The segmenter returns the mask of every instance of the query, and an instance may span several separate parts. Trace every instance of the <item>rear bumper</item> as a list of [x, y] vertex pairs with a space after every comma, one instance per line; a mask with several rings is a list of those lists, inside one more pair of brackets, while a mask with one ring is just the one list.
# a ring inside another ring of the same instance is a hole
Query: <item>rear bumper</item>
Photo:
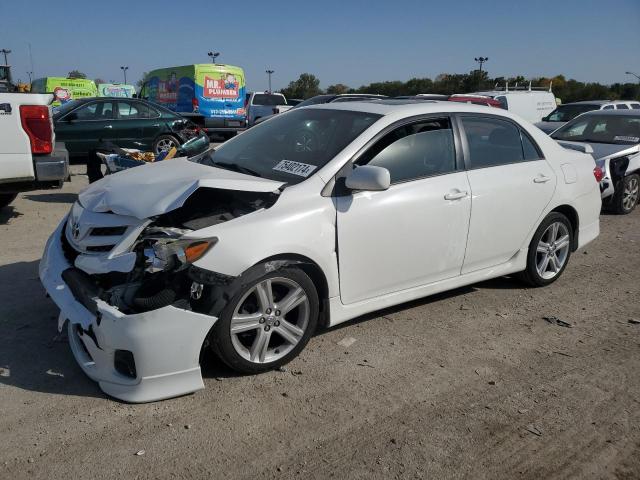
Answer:
[[[68, 323], [69, 341], [73, 355], [85, 374], [98, 383], [104, 392], [116, 398], [134, 403], [155, 401], [190, 393], [204, 388], [199, 363], [199, 355], [205, 338], [217, 318], [170, 306], [147, 312], [127, 315], [94, 295], [92, 285], [83, 286], [74, 282], [73, 288], [63, 280], [62, 273], [72, 267], [64, 256], [60, 239], [65, 219], [48, 240], [40, 265], [40, 278], [46, 290], [60, 309], [58, 324], [60, 330]], [[115, 368], [116, 350], [131, 352], [135, 367], [135, 375], [124, 375]]]
[[37, 182], [64, 181], [69, 177], [69, 154], [63, 144], [56, 144], [56, 147], [51, 155], [34, 157], [34, 167], [36, 179]]

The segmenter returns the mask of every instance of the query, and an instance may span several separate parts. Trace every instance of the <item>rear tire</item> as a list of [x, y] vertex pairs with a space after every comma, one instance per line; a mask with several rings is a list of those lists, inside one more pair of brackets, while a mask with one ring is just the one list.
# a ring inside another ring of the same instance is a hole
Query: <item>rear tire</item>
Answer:
[[539, 287], [551, 284], [561, 276], [570, 259], [574, 235], [572, 224], [565, 215], [557, 212], [551, 212], [542, 222], [536, 231], [530, 243], [527, 256], [527, 267], [520, 275], [521, 279], [530, 286]]
[[303, 271], [296, 268], [283, 268], [264, 275], [242, 286], [224, 308], [210, 333], [210, 345], [215, 354], [232, 369], [242, 373], [254, 374], [279, 367], [287, 363], [298, 355], [306, 345], [317, 327], [319, 312], [319, 302], [316, 289], [312, 281]]
[[181, 143], [177, 138], [171, 135], [161, 135], [154, 141], [153, 146], [153, 153], [158, 156], [161, 152], [170, 150], [172, 147], [179, 148]]
[[0, 194], [0, 209], [2, 209], [6, 207], [17, 197], [17, 193], [2, 193], [4, 194]]
[[637, 174], [631, 174], [619, 181], [615, 188], [615, 192], [611, 204], [612, 210], [617, 214], [623, 215], [631, 213], [635, 208], [638, 203], [638, 200], [640, 196], [640, 176]]

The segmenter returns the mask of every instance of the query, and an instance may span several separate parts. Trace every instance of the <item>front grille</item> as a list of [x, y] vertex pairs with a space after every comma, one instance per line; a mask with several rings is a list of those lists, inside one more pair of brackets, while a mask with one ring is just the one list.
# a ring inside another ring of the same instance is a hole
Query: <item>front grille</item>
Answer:
[[96, 253], [108, 252], [112, 250], [115, 246], [114, 244], [110, 245], [92, 246], [85, 247], [87, 252]]
[[69, 263], [73, 266], [76, 259], [79, 254], [70, 244], [67, 239], [66, 234], [66, 223], [62, 230], [61, 235], [61, 244], [64, 256]]
[[69, 252], [69, 258], [73, 255], [102, 255], [107, 254], [117, 249], [121, 241], [133, 238], [129, 235], [132, 231], [141, 227], [145, 221], [126, 216], [122, 216], [109, 212], [94, 212], [83, 208], [77, 201], [72, 208], [65, 227], [65, 233], [67, 244], [75, 253]]
[[92, 236], [121, 236], [126, 232], [127, 228], [126, 226], [119, 226], [117, 227], [95, 227], [91, 229], [90, 234]]

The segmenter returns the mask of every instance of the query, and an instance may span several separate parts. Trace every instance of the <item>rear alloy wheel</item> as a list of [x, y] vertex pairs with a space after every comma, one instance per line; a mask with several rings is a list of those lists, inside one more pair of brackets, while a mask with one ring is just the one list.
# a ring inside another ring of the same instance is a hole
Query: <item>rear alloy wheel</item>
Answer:
[[573, 239], [573, 227], [565, 215], [554, 212], [546, 217], [535, 233], [531, 241], [527, 257], [527, 268], [522, 274], [523, 279], [532, 286], [545, 286], [555, 281], [561, 275], [569, 261]]
[[255, 373], [278, 367], [285, 364], [296, 356], [305, 347], [317, 324], [319, 302], [316, 290], [310, 278], [303, 271], [293, 268], [286, 268], [266, 275], [243, 287], [228, 304], [223, 311], [211, 334], [211, 345], [216, 354], [228, 365], [235, 370], [245, 373]]
[[613, 200], [613, 208], [616, 213], [621, 214], [629, 214], [634, 210], [638, 202], [640, 195], [640, 176], [636, 174], [632, 174], [621, 180], [616, 188]]
[[153, 147], [153, 151], [157, 156], [162, 152], [169, 151], [172, 147], [178, 148], [180, 145], [179, 141], [174, 137], [170, 135], [162, 135], [155, 140]]
[[0, 209], [1, 209], [9, 205], [17, 196], [17, 194], [13, 193], [2, 193], [4, 194], [0, 194]]

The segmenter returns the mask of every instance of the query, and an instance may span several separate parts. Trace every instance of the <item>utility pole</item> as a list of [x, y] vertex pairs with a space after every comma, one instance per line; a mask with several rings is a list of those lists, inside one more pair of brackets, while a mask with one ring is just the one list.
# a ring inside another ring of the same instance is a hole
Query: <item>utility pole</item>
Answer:
[[275, 71], [271, 69], [267, 69], [266, 72], [268, 75], [268, 81], [269, 88], [268, 90], [270, 94], [272, 91], [272, 86], [271, 79], [272, 75], [274, 72]]
[[624, 72], [626, 73], [624, 74], [631, 75], [637, 78], [640, 83], [640, 76], [630, 71], [626, 71], [628, 72]]
[[128, 84], [127, 83], [126, 71], [130, 68], [127, 66], [122, 66], [120, 67], [123, 71], [124, 77], [124, 84]]
[[478, 88], [482, 87], [481, 86], [482, 80], [482, 70], [483, 64], [489, 60], [489, 58], [480, 56], [481, 57], [475, 57], [475, 61], [479, 64], [479, 69]]
[[489, 60], [489, 58], [480, 56], [481, 57], [477, 57], [474, 59], [478, 64], [479, 62], [479, 72], [481, 78], [483, 64]]
[[10, 51], [12, 50], [5, 49], [1, 49], [0, 52], [4, 54], [4, 64], [7, 65], [8, 65], [7, 55], [12, 52]]
[[216, 63], [216, 59], [220, 54], [220, 52], [217, 52], [209, 51], [208, 54], [209, 57], [211, 57], [213, 65], [214, 64]]
[[29, 71], [25, 73], [29, 74], [28, 75], [29, 79], [29, 84], [33, 83], [32, 82], [33, 71]]

